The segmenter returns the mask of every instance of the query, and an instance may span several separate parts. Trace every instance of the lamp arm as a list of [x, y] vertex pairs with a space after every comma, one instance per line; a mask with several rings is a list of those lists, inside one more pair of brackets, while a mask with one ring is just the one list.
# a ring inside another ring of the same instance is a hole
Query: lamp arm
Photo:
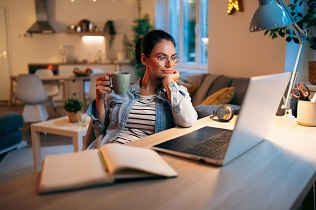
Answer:
[[283, 7], [288, 14], [291, 19], [292, 23], [289, 26], [293, 31], [298, 39], [300, 44], [298, 52], [293, 70], [291, 75], [290, 82], [287, 93], [286, 98], [283, 97], [283, 101], [284, 103], [282, 106], [283, 109], [285, 109], [285, 113], [284, 117], [288, 117], [289, 118], [293, 117], [291, 108], [290, 107], [292, 95], [291, 94], [292, 90], [294, 87], [296, 82], [298, 65], [300, 60], [303, 48], [306, 41], [307, 33], [307, 31], [300, 28], [294, 20], [283, 0], [277, 0], [281, 6], [282, 7]]
[[290, 25], [289, 25], [291, 29], [292, 29], [299, 41], [299, 43], [305, 43], [307, 36], [307, 31], [302, 29], [298, 26], [296, 22], [294, 22]]
[[301, 57], [302, 52], [306, 39], [307, 35], [307, 31], [306, 30], [302, 30], [295, 22], [291, 24], [290, 27], [292, 29], [299, 40], [300, 45], [299, 48], [295, 63], [291, 76], [290, 82], [285, 100], [283, 97], [284, 105], [283, 103], [282, 108], [286, 110], [284, 116], [287, 117], [292, 117], [290, 105], [291, 103], [291, 99], [292, 97], [291, 92], [294, 87], [296, 82], [298, 65]]

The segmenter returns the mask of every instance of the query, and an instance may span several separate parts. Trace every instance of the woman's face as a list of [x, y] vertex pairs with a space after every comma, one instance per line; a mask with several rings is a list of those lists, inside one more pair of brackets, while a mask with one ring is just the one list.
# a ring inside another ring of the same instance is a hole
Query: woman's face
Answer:
[[149, 74], [149, 76], [151, 76], [161, 78], [165, 77], [168, 74], [172, 74], [173, 72], [178, 58], [176, 54], [176, 50], [172, 42], [167, 40], [163, 40], [156, 44], [151, 53], [152, 54], [145, 56], [142, 52], [142, 63], [145, 65], [146, 69], [146, 73], [144, 74]]

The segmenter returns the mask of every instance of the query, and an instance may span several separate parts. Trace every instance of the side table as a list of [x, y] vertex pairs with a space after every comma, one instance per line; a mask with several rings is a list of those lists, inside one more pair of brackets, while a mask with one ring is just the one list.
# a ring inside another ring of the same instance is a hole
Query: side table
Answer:
[[63, 117], [57, 118], [50, 120], [37, 123], [31, 124], [32, 148], [33, 152], [33, 158], [34, 172], [38, 173], [37, 172], [41, 170], [41, 150], [40, 137], [40, 133], [47, 133], [59, 135], [72, 137], [74, 148], [74, 152], [77, 152], [81, 150], [83, 143], [83, 139], [86, 134], [89, 122], [88, 122], [86, 126], [80, 126], [79, 123], [71, 123], [68, 119], [68, 115]]

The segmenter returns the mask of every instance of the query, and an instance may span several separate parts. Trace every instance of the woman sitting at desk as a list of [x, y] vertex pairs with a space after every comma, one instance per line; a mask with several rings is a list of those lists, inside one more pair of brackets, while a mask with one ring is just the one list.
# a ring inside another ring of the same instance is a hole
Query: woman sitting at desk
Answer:
[[[180, 76], [179, 72], [174, 69], [179, 59], [176, 53], [175, 46], [175, 40], [171, 35], [161, 30], [152, 30], [138, 40], [135, 51], [137, 63], [142, 63], [145, 68], [143, 77], [130, 86], [128, 93], [124, 96], [118, 95], [111, 91], [110, 84], [109, 73], [96, 79], [96, 100], [92, 102], [87, 111], [91, 118], [92, 124], [90, 124], [82, 149], [99, 147], [106, 143], [120, 143], [124, 144], [176, 126], [185, 127], [190, 127], [197, 119], [197, 114], [191, 102], [191, 99], [187, 90], [184, 86], [177, 86], [177, 82]], [[91, 125], [95, 131], [91, 132]], [[93, 139], [93, 133], [96, 138]], [[94, 140], [92, 143], [88, 141]]]

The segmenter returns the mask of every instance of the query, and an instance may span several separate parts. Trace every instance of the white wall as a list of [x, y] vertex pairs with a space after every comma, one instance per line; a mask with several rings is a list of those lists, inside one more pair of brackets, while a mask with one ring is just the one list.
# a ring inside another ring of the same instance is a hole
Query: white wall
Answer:
[[285, 53], [286, 45], [285, 40], [280, 38], [274, 40], [264, 35], [264, 32], [259, 32], [249, 33], [249, 26], [252, 15], [258, 6], [258, 0], [242, 0], [244, 11], [242, 12], [236, 12], [230, 16], [226, 13], [228, 1], [209, 1], [209, 30], [209, 43], [208, 50], [209, 54], [208, 59], [208, 71], [213, 73], [244, 77], [284, 72]]
[[[11, 58], [11, 74], [15, 75], [28, 72], [28, 68], [27, 64], [32, 63], [36, 63], [59, 62], [59, 53], [58, 48], [60, 44], [75, 46], [75, 55], [78, 60], [87, 59], [89, 57], [94, 58], [98, 49], [91, 49], [82, 43], [80, 35], [72, 35], [65, 33], [67, 26], [78, 23], [82, 19], [88, 19], [99, 26], [103, 26], [106, 21], [113, 20], [116, 28], [117, 35], [116, 35], [113, 47], [114, 54], [123, 49], [123, 38], [125, 34], [131, 41], [133, 35], [131, 28], [134, 19], [137, 18], [137, 0], [98, 0], [94, 2], [91, 0], [76, 0], [72, 3], [70, 0], [47, 0], [48, 5], [49, 21], [57, 33], [47, 35], [43, 34], [35, 34], [31, 37], [25, 36], [26, 30], [36, 21], [35, 4], [35, 0], [0, 0], [0, 8], [5, 8], [8, 13], [8, 28], [10, 48], [9, 49], [9, 55]], [[149, 13], [151, 22], [154, 22], [155, 10], [154, 0], [146, 0], [142, 8], [142, 14]]]

